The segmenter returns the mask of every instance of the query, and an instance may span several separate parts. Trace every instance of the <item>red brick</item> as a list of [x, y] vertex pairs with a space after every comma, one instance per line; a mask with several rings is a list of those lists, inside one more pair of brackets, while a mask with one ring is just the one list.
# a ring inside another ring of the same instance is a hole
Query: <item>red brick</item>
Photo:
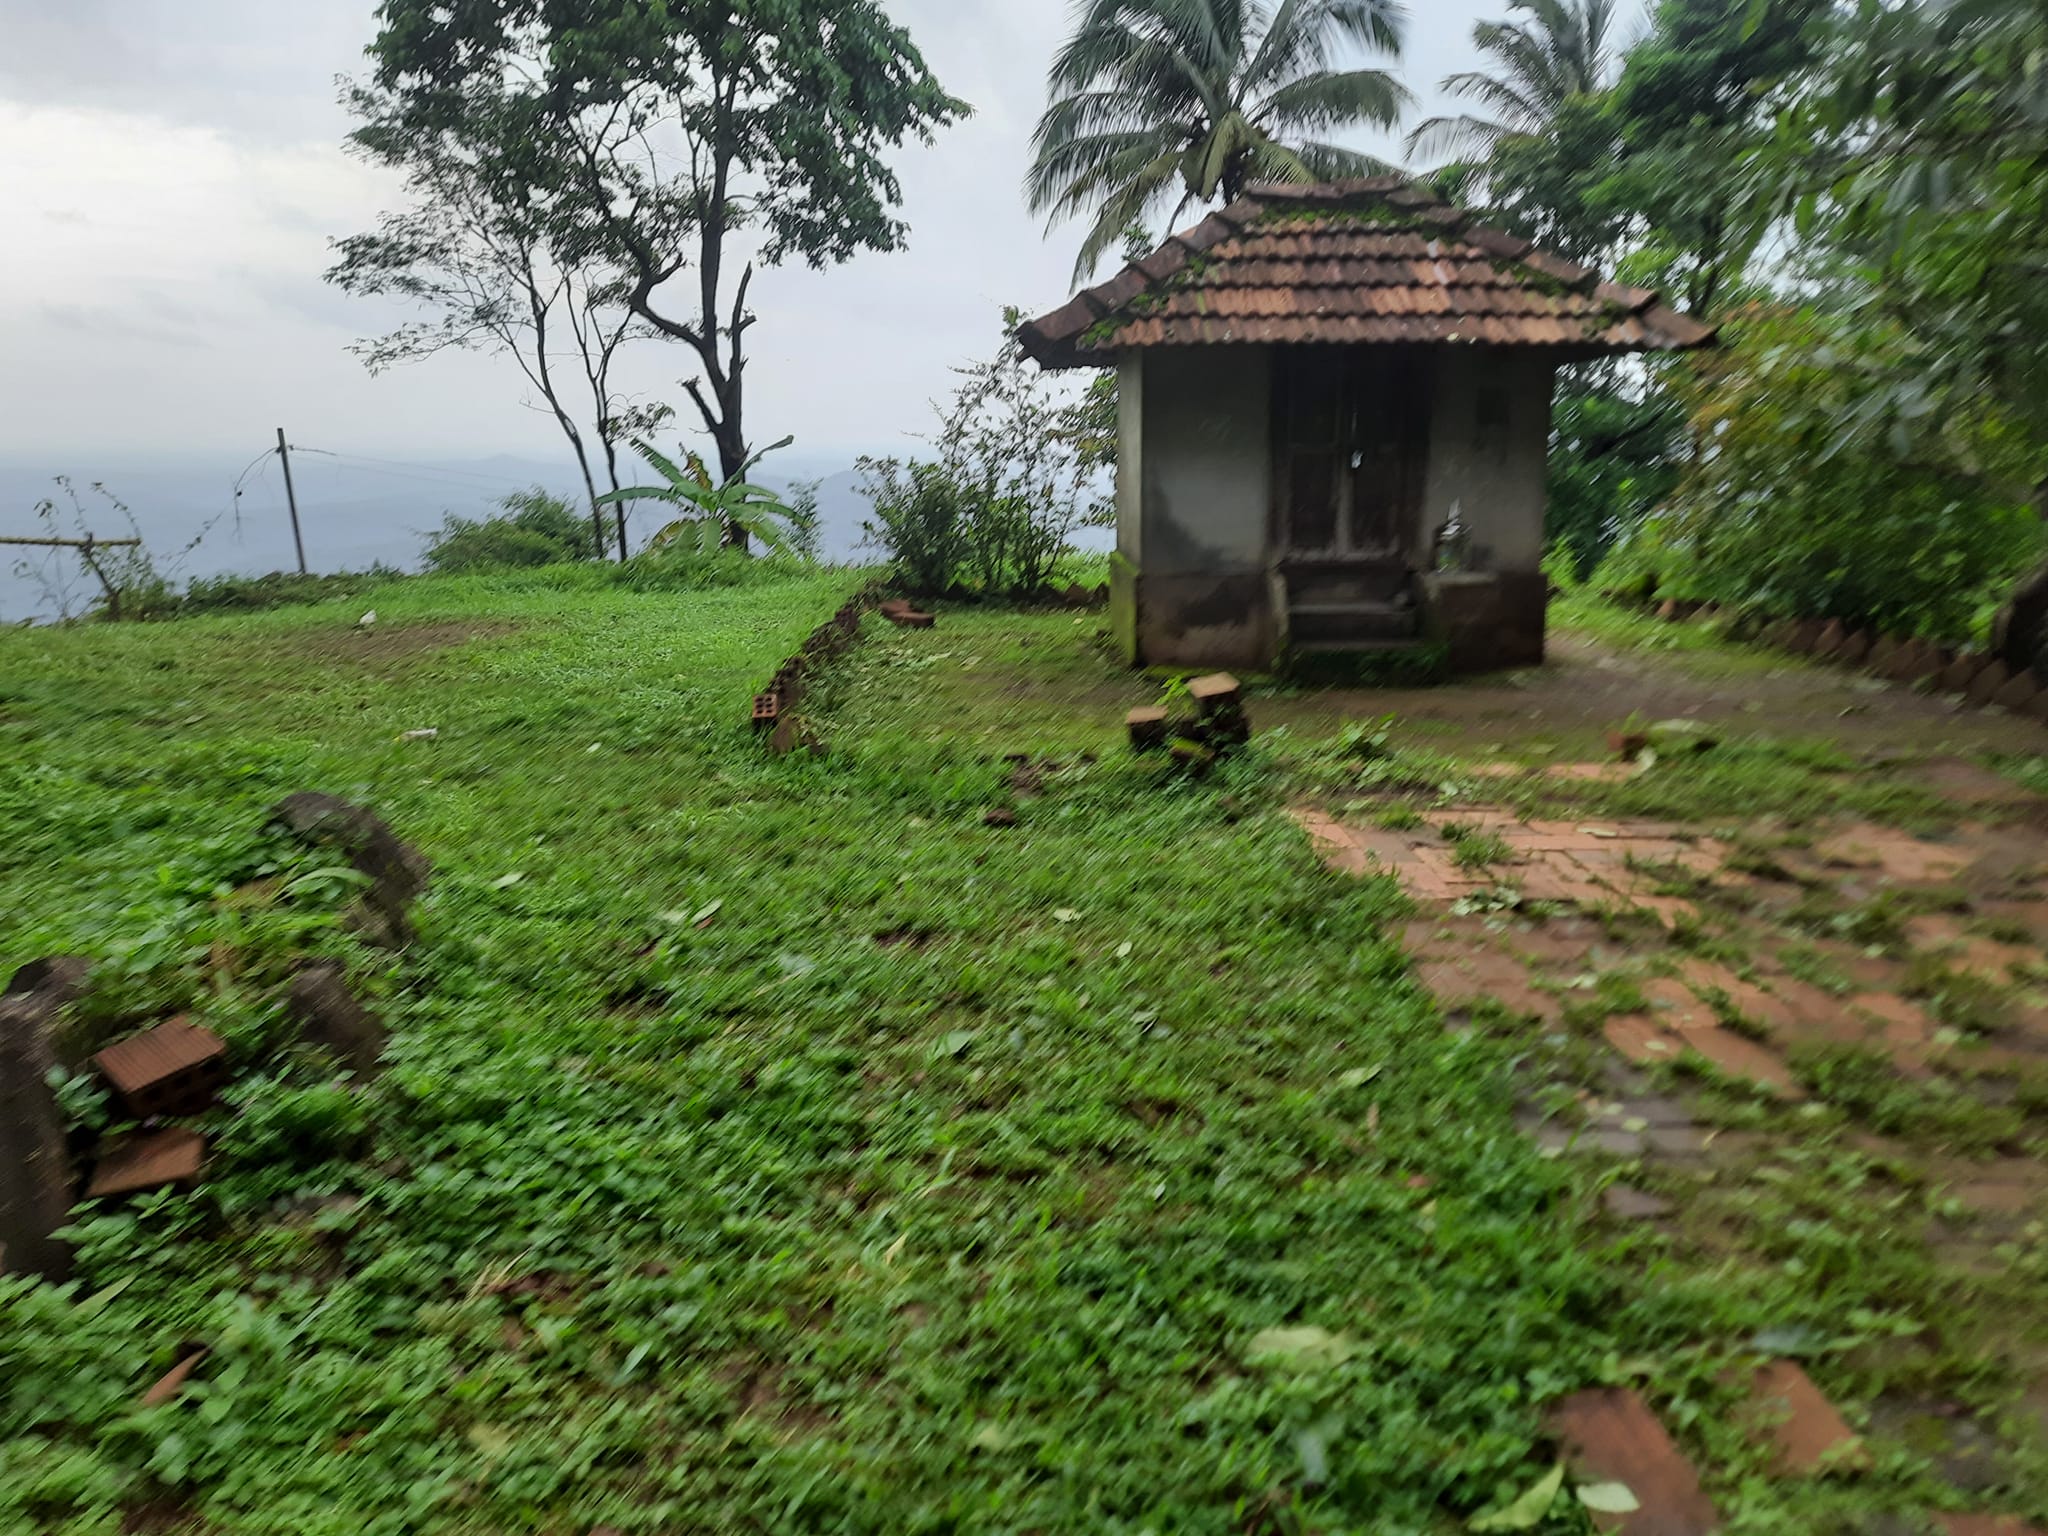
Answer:
[[86, 1193], [88, 1198], [105, 1198], [197, 1181], [203, 1165], [205, 1142], [201, 1134], [179, 1127], [126, 1137], [105, 1148]]
[[1684, 1046], [1704, 1057], [1724, 1074], [1756, 1083], [1779, 1097], [1795, 1100], [1807, 1097], [1783, 1060], [1765, 1047], [1725, 1029], [1711, 1026], [1684, 1030], [1680, 1037]]
[[1546, 1420], [1578, 1482], [1618, 1482], [1628, 1487], [1640, 1507], [1627, 1514], [1598, 1514], [1593, 1517], [1596, 1527], [1630, 1536], [1705, 1536], [1719, 1529], [1719, 1520], [1693, 1468], [1637, 1393], [1617, 1387], [1579, 1392], [1554, 1404]]
[[1656, 1015], [1665, 1026], [1681, 1031], [1713, 1025], [1715, 1016], [1711, 1008], [1676, 978], [1663, 977], [1646, 982], [1641, 989]]
[[94, 1056], [95, 1065], [130, 1111], [138, 1119], [203, 1112], [226, 1077], [226, 1048], [219, 1036], [180, 1017], [117, 1042]]
[[1747, 1409], [1756, 1436], [1774, 1448], [1774, 1470], [1781, 1476], [1798, 1476], [1825, 1470], [1847, 1470], [1868, 1465], [1862, 1443], [1801, 1367], [1790, 1361], [1776, 1360], [1757, 1369], [1751, 1376]]
[[1933, 1037], [1935, 1026], [1927, 1014], [1915, 1003], [1890, 993], [1863, 993], [1850, 999], [1851, 1008], [1874, 1019], [1882, 1028], [1882, 1038], [1886, 1044], [1895, 1047], [1916, 1047], [1926, 1045]]
[[1603, 1033], [1609, 1044], [1624, 1057], [1640, 1065], [1652, 1065], [1676, 1060], [1682, 1050], [1679, 1042], [1646, 1015], [1629, 1014], [1609, 1017], [1603, 1025]]

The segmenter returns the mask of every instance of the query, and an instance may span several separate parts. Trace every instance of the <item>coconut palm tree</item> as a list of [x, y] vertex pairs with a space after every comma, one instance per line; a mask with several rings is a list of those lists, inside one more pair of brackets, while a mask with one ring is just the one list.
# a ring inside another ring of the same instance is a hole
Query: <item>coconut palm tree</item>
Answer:
[[1435, 158], [1487, 152], [1504, 139], [1542, 135], [1561, 107], [1574, 97], [1592, 95], [1605, 87], [1612, 57], [1610, 45], [1615, 13], [1615, 0], [1510, 0], [1508, 20], [1478, 23], [1473, 30], [1474, 44], [1495, 66], [1492, 72], [1477, 71], [1454, 74], [1441, 82], [1447, 92], [1477, 102], [1484, 112], [1432, 118], [1417, 127], [1408, 140], [1409, 155]]
[[1093, 215], [1075, 272], [1081, 281], [1126, 230], [1178, 193], [1178, 209], [1235, 198], [1250, 182], [1303, 182], [1383, 173], [1384, 163], [1324, 137], [1357, 127], [1392, 127], [1412, 98], [1389, 71], [1339, 65], [1344, 44], [1387, 58], [1399, 56], [1404, 10], [1399, 0], [1106, 0], [1077, 0], [1074, 33], [1056, 56], [1049, 75], [1049, 103], [1035, 133], [1035, 160], [1026, 182], [1030, 206], [1054, 219]]

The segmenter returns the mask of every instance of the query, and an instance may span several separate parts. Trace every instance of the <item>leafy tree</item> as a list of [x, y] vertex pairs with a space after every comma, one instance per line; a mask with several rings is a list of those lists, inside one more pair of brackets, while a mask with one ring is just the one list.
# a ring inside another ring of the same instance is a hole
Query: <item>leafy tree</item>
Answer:
[[1594, 365], [1566, 371], [1553, 408], [1552, 444], [1548, 462], [1546, 537], [1553, 550], [1563, 550], [1577, 576], [1588, 574], [1617, 539], [1670, 494], [1679, 480], [1686, 447], [1686, 414], [1681, 402], [1654, 377], [1609, 366]]
[[[582, 477], [600, 550], [605, 537], [599, 499], [599, 473], [616, 490], [619, 446], [631, 433], [650, 431], [671, 413], [667, 405], [634, 403], [613, 385], [614, 363], [626, 342], [652, 333], [627, 307], [624, 271], [600, 259], [567, 262], [550, 239], [545, 213], [533, 200], [496, 180], [493, 157], [465, 137], [479, 121], [497, 121], [505, 106], [484, 106], [449, 130], [431, 130], [406, 121], [386, 95], [353, 87], [345, 97], [362, 126], [350, 136], [355, 153], [404, 173], [411, 206], [381, 215], [376, 230], [339, 240], [327, 280], [353, 295], [394, 299], [428, 311], [432, 318], [409, 323], [355, 348], [373, 373], [455, 348], [493, 350], [512, 356], [569, 443]], [[626, 558], [624, 521], [617, 528], [620, 560]], [[574, 359], [575, 372], [565, 377], [564, 359]]]
[[804, 560], [815, 562], [822, 556], [822, 517], [820, 503], [821, 480], [805, 479], [792, 482], [786, 504], [792, 552]]
[[1628, 53], [1611, 105], [1621, 153], [1618, 164], [1593, 195], [1595, 203], [1627, 216], [1638, 246], [1625, 275], [1666, 291], [1675, 304], [1698, 317], [1756, 296], [1744, 283], [1751, 258], [1775, 219], [1773, 200], [1748, 163], [1774, 133], [1778, 113], [1819, 47], [1830, 0], [1659, 0], [1649, 33]]
[[440, 529], [428, 535], [423, 558], [428, 569], [438, 573], [505, 567], [534, 567], [603, 557], [604, 531], [600, 522], [595, 542], [581, 515], [564, 500], [540, 487], [507, 495], [500, 503], [504, 516], [475, 520], [450, 513]]
[[644, 501], [689, 509], [689, 515], [669, 522], [652, 537], [649, 548], [690, 547], [703, 554], [716, 549], [735, 531], [782, 553], [794, 547], [786, 524], [793, 512], [774, 493], [742, 478], [766, 453], [789, 444], [787, 439], [753, 456], [737, 474], [721, 482], [714, 479], [701, 456], [689, 451], [682, 467], [642, 440], [633, 445], [662, 478], [661, 484], [626, 487], [601, 498], [609, 505]]
[[1334, 67], [1345, 43], [1394, 59], [1401, 49], [1403, 9], [1395, 0], [1282, 0], [1272, 8], [1253, 0], [1081, 0], [1074, 32], [1056, 56], [1049, 75], [1050, 102], [1037, 128], [1027, 192], [1033, 212], [1094, 217], [1075, 268], [1081, 282], [1126, 230], [1178, 194], [1178, 208], [1236, 198], [1253, 181], [1306, 182], [1383, 172], [1384, 163], [1322, 137], [1356, 127], [1392, 127], [1412, 97], [1386, 69]]
[[2048, 5], [2041, 0], [1957, 0], [1884, 6], [1864, 0], [1837, 26], [1827, 88], [1812, 93], [1783, 136], [1799, 235], [1843, 264], [1836, 273], [1845, 303], [1873, 302], [1908, 321], [1929, 348], [1918, 383], [1961, 397], [1991, 391], [2039, 443], [2048, 443], [2048, 115], [2041, 60], [2048, 57]]
[[[909, 138], [924, 141], [969, 110], [941, 89], [907, 35], [874, 0], [534, 0], [383, 0], [372, 54], [382, 130], [436, 135], [475, 158], [496, 199], [531, 205], [560, 261], [617, 267], [625, 306], [650, 327], [694, 351], [700, 372], [684, 385], [716, 447], [720, 484], [736, 479], [752, 455], [745, 423], [746, 336], [756, 319], [747, 302], [757, 260], [772, 266], [794, 256], [818, 267], [903, 245], [899, 185], [883, 155]], [[672, 281], [689, 288], [687, 301], [671, 293]]]
[[1507, 140], [1545, 137], [1569, 103], [1601, 93], [1610, 74], [1614, 0], [1511, 0], [1509, 20], [1478, 22], [1473, 29], [1473, 43], [1492, 69], [1456, 73], [1443, 80], [1444, 90], [1479, 104], [1480, 112], [1428, 119], [1414, 130], [1407, 141], [1410, 154], [1488, 153]]

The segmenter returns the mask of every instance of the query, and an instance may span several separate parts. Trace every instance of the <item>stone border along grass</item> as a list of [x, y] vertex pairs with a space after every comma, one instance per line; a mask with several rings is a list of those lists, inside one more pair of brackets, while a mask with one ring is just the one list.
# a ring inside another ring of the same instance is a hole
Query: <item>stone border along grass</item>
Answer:
[[[900, 599], [882, 600], [885, 583], [877, 578], [855, 593], [828, 620], [820, 624], [772, 676], [766, 689], [753, 697], [749, 723], [754, 733], [766, 736], [770, 751], [782, 756], [802, 746], [822, 755], [825, 745], [809, 721], [794, 711], [810, 681], [859, 641], [861, 617], [868, 611], [878, 611], [898, 628], [931, 628], [935, 617]], [[1080, 608], [1097, 606], [1108, 599], [1107, 585], [1091, 589], [1077, 583], [1049, 595], [1058, 606]]]
[[765, 690], [753, 697], [749, 728], [766, 736], [769, 749], [779, 756], [807, 745], [815, 752], [823, 751], [822, 741], [795, 709], [803, 695], [807, 680], [814, 680], [823, 667], [839, 657], [859, 641], [863, 614], [879, 606], [882, 584], [875, 580], [854, 594], [827, 620], [819, 625], [794, 653], [780, 664]]
[[[2010, 670], [2000, 658], [1967, 650], [1954, 650], [1917, 637], [1899, 638], [1844, 626], [1839, 620], [1773, 620], [1733, 614], [1730, 638], [1861, 670], [1922, 691], [1956, 695], [1974, 707], [1998, 707], [2048, 724], [2048, 685], [2031, 669]], [[1731, 616], [1717, 605], [1669, 598], [1651, 609], [1655, 617], [1670, 622]], [[1646, 607], [1617, 594], [1602, 594], [1607, 600], [1626, 606]]]

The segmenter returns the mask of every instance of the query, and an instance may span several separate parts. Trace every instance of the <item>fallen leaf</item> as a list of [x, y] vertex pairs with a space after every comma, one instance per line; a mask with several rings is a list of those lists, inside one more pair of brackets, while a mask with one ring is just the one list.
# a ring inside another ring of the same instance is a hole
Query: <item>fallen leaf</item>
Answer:
[[1061, 908], [1055, 910], [1052, 914], [1056, 921], [1063, 923], [1071, 923], [1080, 920], [1082, 915], [1078, 910], [1070, 908]]
[[1575, 1490], [1578, 1501], [1587, 1509], [1602, 1513], [1629, 1513], [1641, 1509], [1640, 1503], [1627, 1485], [1617, 1482], [1608, 1482], [1580, 1486]]
[[1276, 1364], [1298, 1370], [1317, 1370], [1338, 1366], [1358, 1352], [1359, 1347], [1353, 1339], [1315, 1326], [1268, 1328], [1253, 1337], [1247, 1355], [1248, 1361]]
[[713, 900], [693, 914], [690, 921], [693, 926], [702, 927], [707, 926], [712, 919], [722, 907], [722, 900]]
[[501, 877], [492, 883], [492, 888], [500, 890], [507, 889], [522, 881], [524, 877], [522, 872], [513, 872]]
[[1513, 1532], [1529, 1530], [1540, 1524], [1553, 1506], [1562, 1488], [1565, 1474], [1564, 1466], [1560, 1463], [1510, 1504], [1498, 1511], [1473, 1518], [1467, 1525], [1472, 1532]]

